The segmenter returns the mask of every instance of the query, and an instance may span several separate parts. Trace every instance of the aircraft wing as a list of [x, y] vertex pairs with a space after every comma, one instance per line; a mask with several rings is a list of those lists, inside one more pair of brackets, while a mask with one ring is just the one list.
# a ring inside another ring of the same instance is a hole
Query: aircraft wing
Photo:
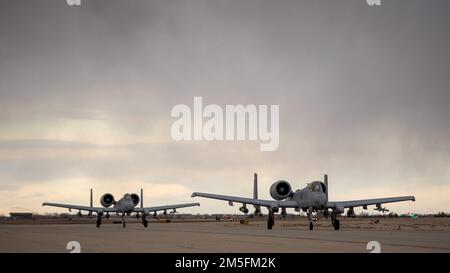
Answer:
[[[43, 203], [43, 206], [50, 206], [70, 209], [87, 211], [96, 212], [119, 212], [116, 208], [92, 207], [66, 204], [52, 203]], [[151, 207], [147, 207], [143, 208], [135, 207], [133, 211], [136, 212], [149, 212], [165, 210], [194, 206], [198, 206], [201, 204], [197, 203], [187, 203], [185, 204], [181, 204], [162, 206]]]
[[298, 207], [298, 203], [294, 201], [283, 201], [267, 200], [248, 198], [232, 196], [221, 195], [205, 193], [195, 192], [193, 193], [192, 193], [191, 197], [198, 197], [196, 196], [203, 197], [213, 199], [221, 200], [231, 202], [235, 202], [245, 204], [257, 205], [261, 206], [270, 207], [279, 207], [292, 208], [296, 208]]
[[48, 202], [41, 204], [44, 206], [51, 206], [55, 207], [66, 208], [70, 210], [72, 209], [76, 210], [80, 210], [94, 212], [117, 212], [117, 209], [113, 208], [95, 207], [85, 206], [73, 205], [69, 204], [51, 203], [46, 203]]
[[147, 207], [142, 208], [138, 207], [135, 207], [134, 210], [136, 212], [144, 212], [148, 213], [149, 212], [153, 212], [167, 210], [179, 208], [191, 207], [196, 206], [200, 206], [200, 204], [198, 203], [186, 203], [182, 204], [168, 205], [163, 206]]
[[402, 196], [400, 197], [383, 198], [373, 199], [368, 199], [358, 200], [346, 201], [328, 202], [327, 204], [328, 208], [346, 208], [363, 206], [374, 205], [380, 205], [385, 203], [389, 203], [407, 201], [415, 201], [415, 197], [413, 196]]

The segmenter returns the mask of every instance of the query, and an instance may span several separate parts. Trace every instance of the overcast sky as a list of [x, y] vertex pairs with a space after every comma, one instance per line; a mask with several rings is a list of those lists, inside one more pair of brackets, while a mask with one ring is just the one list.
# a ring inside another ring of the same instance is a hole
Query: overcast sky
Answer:
[[[450, 2], [445, 0], [383, 0], [381, 7], [369, 7], [364, 0], [310, 0], [304, 1], [238, 0], [187, 0], [183, 1], [117, 0], [82, 0], [82, 7], [68, 7], [64, 0], [1, 0], [0, 17], [0, 214], [21, 208], [38, 212], [62, 211], [55, 208], [41, 208], [43, 201], [88, 204], [89, 188], [94, 187], [97, 206], [101, 193], [110, 192], [117, 196], [144, 188], [146, 206], [199, 200], [202, 207], [182, 210], [186, 212], [238, 212], [237, 207], [230, 207], [224, 202], [189, 197], [192, 191], [251, 196], [253, 172], [260, 174], [260, 197], [269, 199], [268, 188], [277, 179], [286, 179], [297, 189], [311, 181], [322, 179], [324, 172], [330, 175], [330, 199], [341, 200], [415, 194], [417, 202], [388, 205], [397, 212], [425, 212], [450, 211], [450, 16]], [[203, 96], [203, 104], [280, 104], [280, 145], [276, 152], [260, 152], [258, 142], [175, 142], [169, 133], [174, 119], [169, 116], [175, 104], [193, 105], [193, 96]]]

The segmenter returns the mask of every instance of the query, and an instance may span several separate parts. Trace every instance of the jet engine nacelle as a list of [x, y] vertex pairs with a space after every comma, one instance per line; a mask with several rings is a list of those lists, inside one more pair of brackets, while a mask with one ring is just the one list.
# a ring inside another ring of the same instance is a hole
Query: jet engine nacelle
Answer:
[[276, 200], [282, 200], [292, 195], [292, 189], [289, 183], [288, 182], [283, 180], [280, 180], [276, 182], [272, 184], [272, 185], [270, 188], [270, 196]]
[[109, 193], [106, 193], [101, 197], [100, 202], [103, 207], [109, 207], [115, 203], [115, 200], [113, 195]]
[[139, 204], [140, 198], [138, 195], [133, 193], [132, 195], [131, 193], [131, 198], [134, 204], [134, 206], [137, 206]]

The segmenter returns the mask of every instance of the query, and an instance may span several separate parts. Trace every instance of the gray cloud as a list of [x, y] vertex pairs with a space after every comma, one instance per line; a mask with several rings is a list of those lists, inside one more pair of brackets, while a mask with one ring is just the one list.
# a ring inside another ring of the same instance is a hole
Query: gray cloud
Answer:
[[[411, 188], [418, 189], [448, 184], [450, 152], [449, 104], [450, 100], [450, 41], [448, 12], [450, 5], [449, 1], [385, 0], [382, 7], [368, 7], [364, 1], [326, 1], [322, 0], [292, 1], [247, 0], [243, 1], [144, 1], [86, 0], [81, 8], [68, 7], [64, 1], [18, 1], [3, 2], [0, 17], [0, 189], [16, 189], [29, 184], [75, 177], [86, 177], [95, 181], [125, 181], [129, 179], [148, 182], [175, 183], [191, 188], [218, 192], [236, 189], [236, 194], [247, 193], [252, 171], [262, 172], [264, 187], [281, 176], [300, 186], [328, 171], [338, 184], [334, 189], [338, 195], [357, 187]], [[272, 153], [260, 153], [257, 143], [193, 143], [177, 143], [170, 139], [170, 109], [177, 103], [192, 105], [194, 95], [203, 96], [205, 104], [280, 104], [280, 149]]]

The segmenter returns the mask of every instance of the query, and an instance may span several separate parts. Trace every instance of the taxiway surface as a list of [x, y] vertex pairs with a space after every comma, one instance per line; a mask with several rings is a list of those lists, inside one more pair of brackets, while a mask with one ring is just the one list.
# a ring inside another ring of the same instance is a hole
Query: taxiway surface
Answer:
[[335, 231], [328, 225], [318, 225], [316, 230], [311, 231], [306, 229], [306, 224], [294, 221], [278, 221], [273, 230], [266, 230], [264, 221], [256, 221], [244, 226], [236, 222], [192, 222], [150, 223], [149, 228], [145, 228], [139, 223], [129, 223], [125, 229], [121, 225], [105, 224], [98, 228], [91, 224], [76, 224], [14, 225], [6, 224], [0, 225], [0, 252], [69, 252], [66, 248], [68, 241], [79, 241], [82, 252], [370, 252], [366, 248], [368, 241], [376, 241], [380, 243], [382, 252], [450, 252], [450, 233], [448, 221], [428, 226], [419, 222], [410, 225], [397, 224], [391, 220], [387, 224], [379, 223], [376, 228], [350, 221], [342, 225], [342, 230]]

